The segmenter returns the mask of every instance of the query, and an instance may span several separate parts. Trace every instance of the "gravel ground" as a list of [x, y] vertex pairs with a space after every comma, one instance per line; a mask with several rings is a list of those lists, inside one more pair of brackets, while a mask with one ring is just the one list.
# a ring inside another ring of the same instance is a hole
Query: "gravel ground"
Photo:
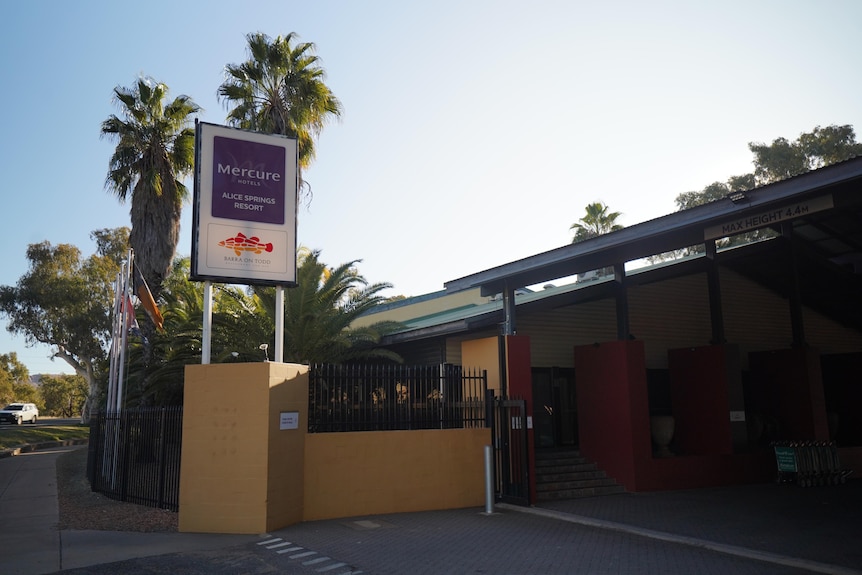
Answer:
[[147, 532], [177, 532], [178, 514], [171, 511], [142, 506], [131, 503], [119, 502], [92, 491], [86, 476], [87, 448], [82, 448], [70, 452], [59, 457], [57, 461], [57, 476], [60, 529]]

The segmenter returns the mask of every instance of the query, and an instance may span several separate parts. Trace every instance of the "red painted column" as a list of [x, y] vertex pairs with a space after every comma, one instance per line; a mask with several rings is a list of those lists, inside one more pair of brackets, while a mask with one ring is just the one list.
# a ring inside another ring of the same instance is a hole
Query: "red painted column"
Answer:
[[675, 421], [675, 444], [680, 455], [733, 454], [733, 437], [731, 433], [728, 359], [728, 350], [722, 345], [669, 350], [668, 357], [672, 404]]
[[648, 398], [645, 363], [644, 344], [639, 340], [627, 340], [575, 347], [574, 360], [577, 395], [580, 451], [587, 458], [595, 462], [629, 491], [638, 491], [638, 473], [646, 473], [652, 457], [650, 436]]

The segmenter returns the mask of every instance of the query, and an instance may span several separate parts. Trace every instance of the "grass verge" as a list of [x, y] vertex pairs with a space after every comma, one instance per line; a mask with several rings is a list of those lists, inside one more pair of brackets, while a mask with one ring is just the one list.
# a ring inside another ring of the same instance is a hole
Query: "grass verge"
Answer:
[[89, 427], [81, 425], [73, 426], [56, 426], [36, 427], [3, 425], [0, 429], [0, 450], [12, 449], [21, 446], [46, 442], [79, 439], [87, 439], [89, 435]]

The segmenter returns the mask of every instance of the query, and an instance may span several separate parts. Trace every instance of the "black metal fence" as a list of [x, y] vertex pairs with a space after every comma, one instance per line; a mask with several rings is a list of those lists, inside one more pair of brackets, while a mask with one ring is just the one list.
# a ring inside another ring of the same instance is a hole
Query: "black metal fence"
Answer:
[[176, 511], [179, 507], [179, 486], [182, 431], [182, 407], [129, 409], [118, 412], [100, 412], [91, 417], [87, 473], [92, 489], [112, 499]]
[[356, 431], [437, 429], [485, 427], [485, 391], [487, 387], [487, 375], [485, 371], [471, 370], [448, 364], [429, 366], [378, 365], [334, 365], [325, 364], [311, 366], [309, 388], [309, 433]]

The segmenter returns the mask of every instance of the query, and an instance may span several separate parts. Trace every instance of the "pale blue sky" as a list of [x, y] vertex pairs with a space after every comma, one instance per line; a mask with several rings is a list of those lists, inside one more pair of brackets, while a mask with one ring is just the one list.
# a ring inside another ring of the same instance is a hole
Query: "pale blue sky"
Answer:
[[[315, 193], [311, 206], [299, 213], [299, 243], [322, 251], [322, 259], [331, 265], [361, 258], [360, 270], [371, 282], [393, 282], [391, 294], [418, 295], [441, 289], [446, 281], [567, 244], [570, 226], [593, 200], [606, 202], [627, 226], [670, 213], [677, 195], [751, 170], [750, 141], [769, 142], [780, 135], [792, 139], [818, 125], [851, 124], [861, 133], [862, 3], [855, 0], [610, 1], [423, 0], [419, 1], [152, 1], [145, 4], [110, 1], [34, 0], [4, 4], [0, 21], [0, 109], [6, 110], [0, 143], [0, 214], [4, 251], [0, 284], [13, 285], [26, 270], [26, 246], [34, 242], [73, 243], [89, 256], [91, 230], [130, 224], [127, 209], [103, 189], [112, 143], [99, 138], [100, 122], [113, 112], [112, 89], [145, 74], [170, 85], [172, 95], [190, 94], [204, 109], [201, 120], [224, 124], [226, 110], [215, 98], [225, 64], [245, 60], [245, 33], [260, 31], [272, 36], [294, 32], [317, 45], [331, 88], [344, 105], [344, 120], [328, 127], [319, 142], [317, 163], [305, 174]], [[15, 350], [32, 373], [70, 371], [61, 361], [48, 361], [48, 347], [25, 348], [23, 337], [12, 336], [0, 329], [0, 354]], [[179, 254], [189, 255], [191, 206], [186, 208]]]

